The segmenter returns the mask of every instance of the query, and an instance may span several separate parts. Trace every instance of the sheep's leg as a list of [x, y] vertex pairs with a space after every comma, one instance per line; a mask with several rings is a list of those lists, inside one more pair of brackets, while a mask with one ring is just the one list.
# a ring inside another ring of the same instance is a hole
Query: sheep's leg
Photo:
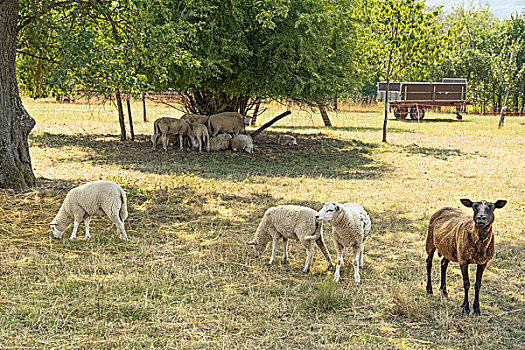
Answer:
[[448, 293], [446, 289], [446, 271], [448, 266], [449, 260], [444, 257], [443, 258], [441, 262], [441, 284], [440, 288], [442, 292], [445, 297], [448, 297]]
[[273, 263], [275, 260], [276, 253], [278, 240], [279, 237], [275, 236], [273, 237], [272, 238], [272, 252], [271, 257], [269, 263], [269, 265], [273, 264]]
[[327, 262], [328, 269], [333, 266], [332, 260], [322, 236], [317, 239], [316, 238], [316, 243], [320, 249], [322, 253], [325, 257]]
[[473, 308], [474, 308], [474, 315], [481, 315], [480, 311], [479, 298], [479, 294], [481, 286], [482, 276], [484, 271], [486, 267], [486, 263], [481, 265], [477, 265], [476, 275], [475, 290], [475, 296]]
[[433, 257], [436, 249], [434, 247], [428, 254], [428, 256], [426, 260], [427, 270], [427, 283], [426, 290], [428, 294], [433, 294], [431, 279], [431, 275], [432, 263]]
[[151, 136], [151, 140], [153, 145], [153, 149], [156, 149], [158, 137], [160, 137], [156, 134], [154, 134]]
[[306, 253], [307, 253], [305, 265], [303, 271], [303, 273], [308, 273], [310, 269], [313, 259], [314, 254], [314, 250], [312, 245], [310, 241], [309, 243], [310, 243], [308, 247], [304, 247], [306, 248]]
[[344, 249], [343, 245], [342, 245], [337, 242], [335, 242], [335, 246], [337, 254], [337, 258], [336, 269], [334, 276], [334, 281], [337, 283], [339, 281], [340, 277], [340, 272], [341, 266], [344, 266], [343, 255], [343, 249]]
[[468, 264], [465, 263], [461, 265], [460, 266], [462, 272], [464, 289], [465, 294], [464, 299], [464, 301], [462, 305], [463, 309], [463, 312], [469, 314], [470, 312], [468, 297], [468, 291], [470, 287], [469, 277], [468, 272]]
[[359, 264], [359, 257], [362, 250], [361, 247], [361, 245], [353, 247], [353, 251], [354, 259], [353, 257], [354, 273], [354, 278], [356, 283], [360, 283]]
[[79, 223], [75, 218], [73, 230], [71, 235], [69, 239], [72, 240], [74, 240], [76, 237], [77, 232], [79, 224]]
[[180, 149], [183, 150], [183, 136], [182, 132], [180, 133], [179, 134], [179, 139]]
[[283, 242], [284, 248], [283, 261], [282, 259], [283, 264], [285, 264], [287, 263], [288, 253], [289, 239], [283, 236]]
[[362, 244], [362, 246], [360, 254], [360, 262], [359, 262], [361, 269], [363, 266], [363, 262], [364, 248], [364, 244]]
[[85, 227], [85, 240], [89, 240], [90, 239], [89, 226], [90, 221], [91, 217], [88, 216], [84, 221]]
[[166, 134], [162, 134], [161, 139], [162, 137], [162, 141], [163, 147], [165, 152], [167, 152], [168, 141], [168, 137], [167, 132]]

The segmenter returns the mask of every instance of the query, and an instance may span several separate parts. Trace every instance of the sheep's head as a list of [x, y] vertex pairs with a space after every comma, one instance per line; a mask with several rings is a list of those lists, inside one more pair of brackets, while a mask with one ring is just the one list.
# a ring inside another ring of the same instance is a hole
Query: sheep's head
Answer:
[[53, 232], [53, 234], [54, 238], [59, 239], [61, 239], [63, 234], [63, 231], [59, 231], [57, 227], [58, 226], [59, 226], [57, 219], [56, 218], [50, 223], [49, 224]]
[[254, 149], [254, 145], [251, 143], [243, 146], [243, 150], [250, 154], [253, 153]]
[[256, 259], [257, 258], [260, 258], [261, 255], [265, 250], [268, 242], [264, 243], [262, 241], [255, 239], [254, 240], [247, 242], [247, 244], [252, 246], [254, 250]]
[[475, 224], [478, 228], [483, 229], [489, 226], [493, 223], [494, 219], [494, 213], [495, 209], [503, 208], [507, 202], [506, 200], [498, 200], [494, 203], [483, 200], [477, 202], [473, 202], [469, 199], [460, 199], [462, 204], [467, 207], [473, 208], [474, 213], [473, 218]]
[[315, 216], [316, 221], [331, 221], [335, 212], [337, 212], [341, 210], [341, 205], [335, 202], [328, 202], [326, 203], [322, 203], [323, 207]]

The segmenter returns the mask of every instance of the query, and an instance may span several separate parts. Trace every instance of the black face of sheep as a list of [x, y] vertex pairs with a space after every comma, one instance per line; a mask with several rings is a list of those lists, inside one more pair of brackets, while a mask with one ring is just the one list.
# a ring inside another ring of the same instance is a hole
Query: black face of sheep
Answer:
[[507, 202], [506, 200], [498, 200], [494, 203], [483, 200], [477, 202], [473, 202], [469, 199], [461, 199], [461, 202], [464, 206], [473, 208], [474, 213], [473, 218], [475, 223], [478, 228], [483, 229], [489, 226], [493, 223], [494, 219], [494, 210], [496, 209], [503, 208]]

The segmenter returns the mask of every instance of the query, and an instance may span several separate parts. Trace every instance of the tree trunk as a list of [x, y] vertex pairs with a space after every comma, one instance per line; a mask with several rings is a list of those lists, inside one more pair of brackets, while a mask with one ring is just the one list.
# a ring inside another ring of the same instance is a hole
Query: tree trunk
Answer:
[[326, 109], [325, 105], [323, 103], [319, 103], [318, 106], [319, 109], [325, 126], [327, 127], [331, 127], [332, 125], [328, 115]]
[[508, 88], [506, 94], [505, 99], [503, 105], [501, 109], [500, 116], [498, 124], [498, 128], [499, 128], [503, 127], [504, 123], [505, 114], [507, 107], [508, 106], [506, 106], [509, 93], [509, 89]]
[[17, 24], [19, 9], [19, 0], [5, 0], [0, 2], [0, 188], [26, 189], [35, 185], [36, 181], [32, 168], [28, 142], [28, 135], [35, 125], [35, 121], [26, 111], [22, 104], [19, 92], [16, 74], [15, 61], [16, 42], [18, 33]]
[[147, 118], [146, 103], [146, 92], [142, 93], [142, 98], [143, 114], [143, 121], [146, 122], [147, 122]]
[[259, 98], [258, 97], [255, 103], [255, 108], [252, 119], [251, 120], [251, 125], [254, 126], [255, 126], [258, 113], [260, 107], [261, 99]]
[[126, 139], [126, 132], [124, 118], [124, 113], [123, 109], [122, 100], [120, 92], [117, 88], [116, 93], [116, 98], [119, 121], [121, 132], [121, 141], [125, 141]]
[[130, 97], [128, 95], [128, 97], [126, 100], [128, 112], [128, 117], [129, 121], [131, 141], [134, 141], [135, 137], [134, 136], [134, 132], [132, 116], [130, 101]]
[[334, 111], [338, 111], [338, 97], [336, 94], [333, 99], [333, 103]]
[[389, 98], [389, 88], [390, 80], [391, 79], [387, 78], [386, 83], [386, 89], [384, 114], [383, 129], [382, 138], [382, 142], [387, 142], [387, 126], [388, 118]]

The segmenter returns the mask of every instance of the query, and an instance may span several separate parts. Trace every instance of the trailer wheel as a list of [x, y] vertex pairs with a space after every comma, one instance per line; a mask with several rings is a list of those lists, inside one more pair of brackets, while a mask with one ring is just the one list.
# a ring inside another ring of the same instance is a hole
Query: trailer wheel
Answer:
[[396, 119], [406, 119], [409, 111], [407, 106], [395, 106], [394, 109], [394, 115]]
[[425, 115], [425, 111], [422, 106], [417, 105], [415, 105], [411, 107], [410, 111], [410, 115], [411, 119], [415, 120], [419, 120], [423, 119]]

